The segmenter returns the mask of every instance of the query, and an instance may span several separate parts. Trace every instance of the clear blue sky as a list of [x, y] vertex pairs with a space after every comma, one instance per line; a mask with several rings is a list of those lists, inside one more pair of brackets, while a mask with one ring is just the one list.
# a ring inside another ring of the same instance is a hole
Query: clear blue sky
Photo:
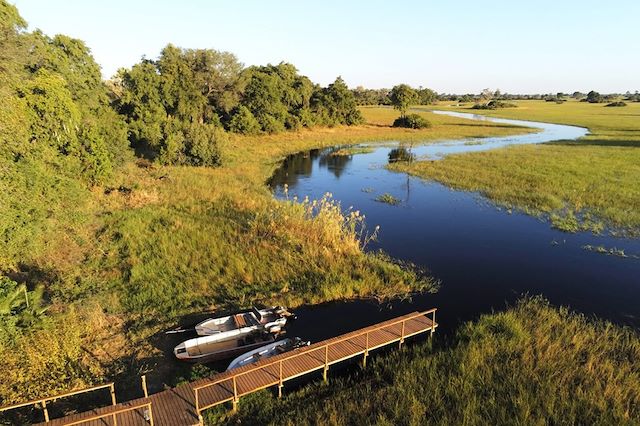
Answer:
[[245, 65], [290, 62], [315, 82], [326, 84], [340, 74], [350, 86], [389, 87], [401, 82], [432, 88], [440, 92], [478, 92], [486, 87], [512, 93], [598, 90], [604, 92], [640, 90], [640, 0], [459, 0], [386, 1], [324, 0], [312, 1], [294, 0], [8, 0], [14, 2], [32, 29], [39, 28], [49, 35], [62, 33], [84, 40], [90, 47], [105, 76], [110, 77], [119, 67], [129, 67], [142, 57], [155, 58], [163, 46], [170, 42], [181, 47], [208, 48], [232, 51]]

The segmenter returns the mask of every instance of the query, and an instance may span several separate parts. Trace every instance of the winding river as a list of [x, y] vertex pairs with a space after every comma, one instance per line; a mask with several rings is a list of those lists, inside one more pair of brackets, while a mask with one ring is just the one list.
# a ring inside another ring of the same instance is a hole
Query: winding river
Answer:
[[[345, 301], [298, 308], [299, 320], [288, 326], [289, 333], [316, 341], [412, 311], [437, 307], [442, 332], [448, 333], [463, 321], [475, 318], [483, 313], [504, 309], [524, 294], [543, 295], [556, 305], [564, 305], [588, 315], [595, 315], [620, 323], [640, 327], [640, 260], [632, 257], [624, 258], [586, 251], [584, 245], [623, 248], [627, 254], [640, 255], [640, 240], [598, 236], [588, 233], [567, 234], [551, 228], [548, 222], [521, 213], [502, 210], [477, 193], [452, 190], [438, 183], [388, 171], [384, 165], [407, 154], [400, 143], [366, 144], [373, 152], [348, 156], [329, 155], [339, 147], [301, 152], [287, 158], [273, 176], [270, 183], [275, 197], [283, 197], [285, 183], [290, 196], [318, 198], [329, 192], [346, 207], [351, 206], [365, 214], [368, 227], [381, 226], [378, 241], [369, 245], [368, 250], [381, 249], [395, 258], [410, 262], [426, 269], [443, 283], [438, 293], [413, 296], [410, 300], [392, 301], [382, 305], [372, 301]], [[444, 141], [413, 147], [412, 152], [417, 158], [439, 159], [449, 154], [493, 149], [512, 144], [530, 144], [562, 139], [577, 139], [587, 134], [587, 129], [562, 125], [493, 118], [463, 113], [433, 111], [458, 117], [539, 128], [539, 132], [516, 136]], [[389, 193], [402, 201], [395, 206], [378, 202], [374, 199], [382, 193]]]

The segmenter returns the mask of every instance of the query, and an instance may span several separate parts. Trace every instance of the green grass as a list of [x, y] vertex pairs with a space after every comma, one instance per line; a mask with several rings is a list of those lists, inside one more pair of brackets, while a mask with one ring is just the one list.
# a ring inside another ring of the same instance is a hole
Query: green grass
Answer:
[[591, 245], [585, 245], [581, 247], [585, 250], [603, 254], [625, 258], [640, 259], [640, 255], [631, 254], [627, 254], [624, 249], [619, 249], [615, 247], [609, 248], [602, 245], [595, 246]]
[[585, 229], [598, 233], [608, 226], [613, 233], [620, 232], [637, 235], [640, 230], [640, 211], [635, 206], [640, 205], [640, 144], [640, 104], [631, 104], [624, 109], [606, 108], [601, 104], [590, 104], [575, 102], [560, 104], [532, 101], [521, 101], [517, 109], [486, 112], [487, 115], [571, 124], [589, 127], [591, 134], [577, 141], [561, 141], [539, 145], [515, 146], [484, 152], [452, 155], [438, 162], [414, 162], [410, 164], [393, 164], [392, 169], [436, 180], [457, 189], [477, 191], [502, 205], [549, 218], [554, 227], [570, 232]]
[[238, 415], [230, 416], [228, 411], [212, 411], [209, 415], [210, 424], [229, 423], [312, 425], [319, 424], [345, 425], [356, 424], [400, 425], [436, 424], [441, 425], [525, 424], [530, 425], [561, 424], [586, 424], [603, 425], [640, 423], [640, 336], [634, 331], [552, 307], [540, 298], [526, 299], [505, 312], [483, 315], [479, 320], [462, 325], [451, 342], [443, 342], [436, 332], [434, 344], [427, 342], [374, 358], [367, 368], [346, 378], [330, 378], [327, 386], [319, 381], [295, 391], [285, 391], [285, 397], [279, 401], [272, 393], [264, 392], [240, 399]]
[[386, 193], [379, 195], [376, 199], [376, 201], [392, 205], [399, 205], [401, 202], [401, 200], [388, 193]]
[[614, 146], [618, 142], [628, 142], [624, 145], [637, 146], [640, 142], [640, 103], [629, 103], [625, 108], [607, 108], [603, 103], [593, 104], [571, 100], [561, 104], [557, 104], [553, 102], [537, 101], [515, 101], [517, 108], [494, 110], [484, 110], [480, 112], [470, 108], [451, 106], [451, 103], [443, 102], [438, 105], [430, 107], [431, 109], [454, 110], [463, 112], [478, 113], [489, 116], [538, 121], [574, 125], [588, 128], [591, 134], [585, 138], [585, 142], [604, 144], [608, 141]]
[[372, 152], [375, 150], [371, 147], [359, 147], [354, 147], [341, 148], [337, 150], [330, 153], [331, 156], [351, 156], [361, 154], [367, 154]]

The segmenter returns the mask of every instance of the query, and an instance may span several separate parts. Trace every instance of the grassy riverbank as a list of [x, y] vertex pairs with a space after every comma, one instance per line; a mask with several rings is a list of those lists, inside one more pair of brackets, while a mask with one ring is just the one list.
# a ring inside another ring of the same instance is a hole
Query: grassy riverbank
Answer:
[[240, 399], [238, 416], [223, 418], [228, 412], [210, 413], [210, 424], [224, 423], [233, 424], [292, 424], [301, 425], [324, 424], [340, 425], [355, 424], [406, 425], [430, 423], [441, 425], [516, 424], [637, 424], [640, 420], [640, 368], [636, 362], [640, 354], [640, 337], [636, 332], [549, 306], [544, 300], [536, 298], [523, 301], [505, 312], [481, 316], [479, 320], [463, 325], [451, 343], [442, 342], [436, 333], [435, 345], [428, 342], [376, 357], [367, 369], [347, 378], [330, 378], [328, 386], [318, 382], [289, 393], [285, 390], [285, 396], [281, 401], [267, 391]]
[[368, 124], [354, 127], [321, 128], [267, 136], [234, 136], [222, 146], [222, 168], [164, 167], [131, 161], [106, 185], [88, 190], [68, 176], [60, 178], [70, 189], [55, 196], [43, 191], [37, 207], [48, 215], [39, 223], [24, 223], [25, 230], [34, 229], [23, 250], [2, 252], [5, 274], [32, 287], [43, 287], [46, 312], [36, 326], [5, 332], [0, 350], [7, 374], [0, 378], [0, 404], [21, 401], [111, 379], [139, 388], [138, 374], [147, 372], [150, 386], [156, 389], [172, 378], [161, 350], [162, 342], [152, 336], [160, 330], [175, 325], [182, 316], [202, 311], [251, 306], [255, 303], [282, 303], [290, 305], [364, 296], [386, 297], [418, 290], [433, 290], [433, 281], [379, 253], [364, 254], [362, 244], [375, 230], [362, 228], [362, 216], [353, 212], [345, 218], [331, 200], [305, 204], [275, 201], [264, 183], [286, 154], [317, 147], [377, 140], [407, 140], [416, 141], [519, 133], [522, 129], [482, 124], [446, 117], [432, 117], [433, 128], [421, 131], [390, 128], [398, 113], [390, 109], [364, 108]]
[[[640, 187], [636, 184], [640, 179], [640, 104], [631, 104], [623, 108], [607, 108], [600, 104], [592, 104], [569, 101], [563, 104], [539, 101], [520, 101], [517, 108], [481, 112], [487, 115], [577, 125], [590, 128], [590, 135], [576, 142], [561, 141], [533, 146], [515, 146], [493, 151], [455, 155], [438, 162], [415, 162], [411, 164], [393, 164], [393, 169], [436, 180], [454, 188], [479, 192], [502, 205], [523, 210], [531, 214], [548, 216], [555, 227], [572, 232], [583, 229], [599, 232], [605, 227], [637, 235], [640, 230], [640, 213], [635, 206], [640, 205]], [[463, 108], [441, 105], [437, 108], [472, 112]]]

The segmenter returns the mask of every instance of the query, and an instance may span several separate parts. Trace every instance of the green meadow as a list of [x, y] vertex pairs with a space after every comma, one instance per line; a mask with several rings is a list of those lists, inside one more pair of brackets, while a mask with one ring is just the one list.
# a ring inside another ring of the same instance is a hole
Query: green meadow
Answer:
[[[516, 101], [517, 107], [494, 110], [483, 110], [481, 114], [499, 117], [549, 122], [587, 127], [591, 133], [578, 141], [559, 141], [539, 145], [517, 146], [483, 152], [449, 156], [442, 161], [433, 162], [425, 161], [392, 165], [392, 169], [435, 180], [457, 189], [476, 191], [504, 206], [521, 210], [531, 214], [548, 218], [555, 227], [570, 232], [585, 230], [637, 235], [640, 230], [640, 210], [631, 207], [640, 205], [640, 133], [640, 103], [630, 103], [624, 108], [607, 108], [601, 103], [595, 104], [573, 101], [561, 103], [538, 101]], [[436, 108], [472, 112], [467, 108], [441, 103]]]

